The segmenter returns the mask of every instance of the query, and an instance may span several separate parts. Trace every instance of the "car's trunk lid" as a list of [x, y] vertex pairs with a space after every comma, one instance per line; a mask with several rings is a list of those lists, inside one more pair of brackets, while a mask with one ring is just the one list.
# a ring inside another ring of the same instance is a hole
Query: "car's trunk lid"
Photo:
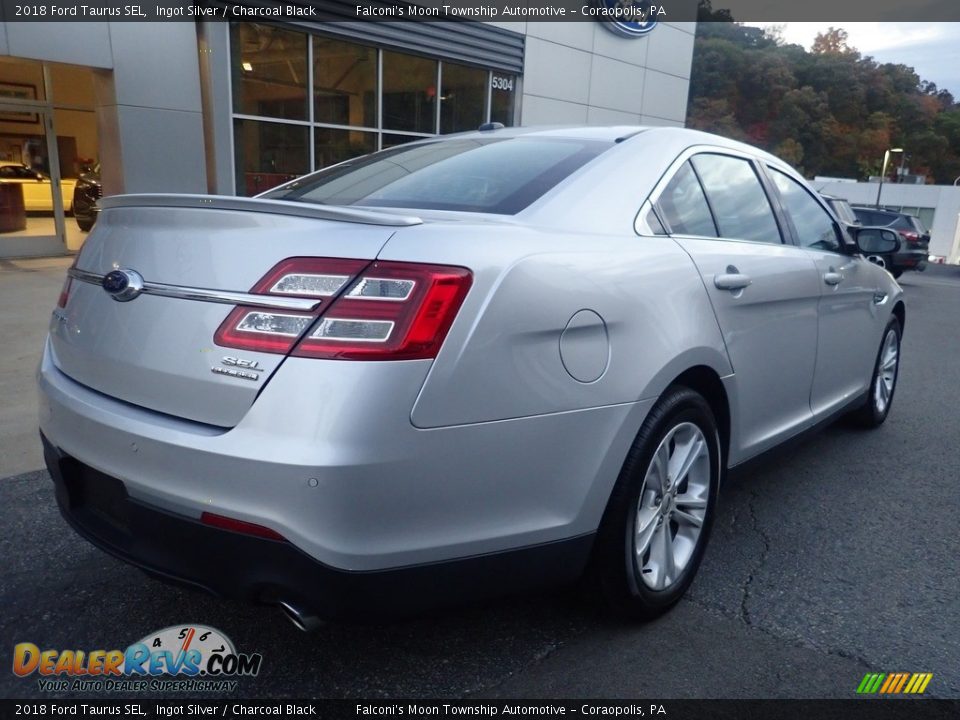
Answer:
[[66, 307], [57, 309], [50, 327], [55, 364], [69, 377], [108, 396], [171, 415], [223, 427], [236, 426], [284, 358], [282, 354], [233, 350], [215, 345], [214, 334], [235, 305], [226, 303], [144, 293], [127, 302], [118, 302], [98, 283], [100, 278], [117, 269], [135, 270], [145, 282], [177, 289], [198, 289], [246, 293], [277, 263], [289, 257], [322, 257], [373, 260], [397, 227], [420, 223], [419, 218], [287, 202], [228, 197], [143, 195], [108, 198], [78, 260]]

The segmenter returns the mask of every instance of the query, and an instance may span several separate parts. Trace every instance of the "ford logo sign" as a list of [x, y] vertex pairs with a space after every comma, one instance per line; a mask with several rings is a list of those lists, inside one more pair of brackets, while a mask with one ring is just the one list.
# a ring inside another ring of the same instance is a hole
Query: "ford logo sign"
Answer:
[[102, 288], [115, 300], [122, 302], [134, 299], [143, 291], [144, 283], [142, 276], [136, 271], [129, 269], [116, 269], [106, 274], [101, 281]]
[[641, 37], [652, 31], [657, 24], [656, 20], [650, 19], [651, 15], [656, 14], [658, 8], [643, 0], [596, 0], [597, 5], [605, 16], [601, 21], [607, 29], [616, 34], [627, 37]]

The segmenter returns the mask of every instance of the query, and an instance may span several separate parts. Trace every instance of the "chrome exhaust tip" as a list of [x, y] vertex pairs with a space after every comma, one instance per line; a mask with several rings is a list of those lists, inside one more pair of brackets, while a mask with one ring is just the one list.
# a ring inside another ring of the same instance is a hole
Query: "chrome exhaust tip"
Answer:
[[323, 625], [323, 621], [315, 615], [308, 613], [304, 611], [296, 605], [285, 601], [279, 601], [278, 605], [285, 616], [292, 624], [300, 630], [307, 633], [313, 632]]

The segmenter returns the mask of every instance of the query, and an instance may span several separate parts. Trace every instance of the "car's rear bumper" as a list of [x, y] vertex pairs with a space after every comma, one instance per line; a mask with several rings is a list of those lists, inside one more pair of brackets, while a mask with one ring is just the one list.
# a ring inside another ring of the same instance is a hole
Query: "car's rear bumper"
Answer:
[[928, 259], [928, 249], [917, 248], [917, 249], [902, 250], [892, 256], [892, 264], [895, 269], [906, 270], [921, 270], [925, 269]]
[[[430, 362], [354, 363], [290, 359], [264, 389], [240, 424], [233, 428], [214, 428], [167, 416], [109, 398], [74, 381], [57, 369], [49, 343], [39, 369], [40, 430], [57, 451], [122, 482], [131, 501], [197, 523], [205, 511], [270, 528], [312, 561], [332, 569], [353, 572], [383, 571], [491, 554], [575, 538], [595, 532], [624, 458], [652, 400], [580, 411], [425, 430], [412, 426], [409, 414]], [[315, 364], [295, 369], [296, 362]]]
[[492, 553], [453, 561], [424, 564], [385, 571], [351, 572], [332, 568], [316, 561], [287, 542], [262, 538], [209, 526], [196, 520], [157, 508], [129, 497], [122, 482], [68, 457], [42, 436], [46, 463], [56, 488], [56, 498], [63, 517], [82, 536], [105, 551], [164, 580], [200, 588], [224, 597], [270, 604], [284, 603], [319, 618], [364, 620], [407, 615], [450, 604], [467, 603], [513, 591], [530, 590], [575, 581], [587, 562], [593, 539], [592, 534], [501, 553]]

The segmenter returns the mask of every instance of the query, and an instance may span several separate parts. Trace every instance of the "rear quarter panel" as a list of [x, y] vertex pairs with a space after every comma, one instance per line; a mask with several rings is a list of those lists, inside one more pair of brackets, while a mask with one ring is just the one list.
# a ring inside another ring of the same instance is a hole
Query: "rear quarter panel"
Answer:
[[[689, 257], [669, 238], [571, 234], [520, 227], [452, 226], [439, 223], [400, 230], [379, 255], [381, 259], [443, 263], [468, 267], [474, 272], [474, 284], [424, 384], [412, 412], [413, 425], [423, 428], [468, 424], [593, 408], [657, 397], [678, 374], [695, 365], [708, 365], [722, 377], [731, 372], [718, 326], [701, 281]], [[570, 375], [571, 355], [591, 357], [601, 365], [599, 378], [585, 382]], [[578, 318], [603, 318], [571, 329], [564, 338], [566, 353], [561, 358], [561, 337], [572, 318], [585, 309], [597, 315], [581, 314]]]

